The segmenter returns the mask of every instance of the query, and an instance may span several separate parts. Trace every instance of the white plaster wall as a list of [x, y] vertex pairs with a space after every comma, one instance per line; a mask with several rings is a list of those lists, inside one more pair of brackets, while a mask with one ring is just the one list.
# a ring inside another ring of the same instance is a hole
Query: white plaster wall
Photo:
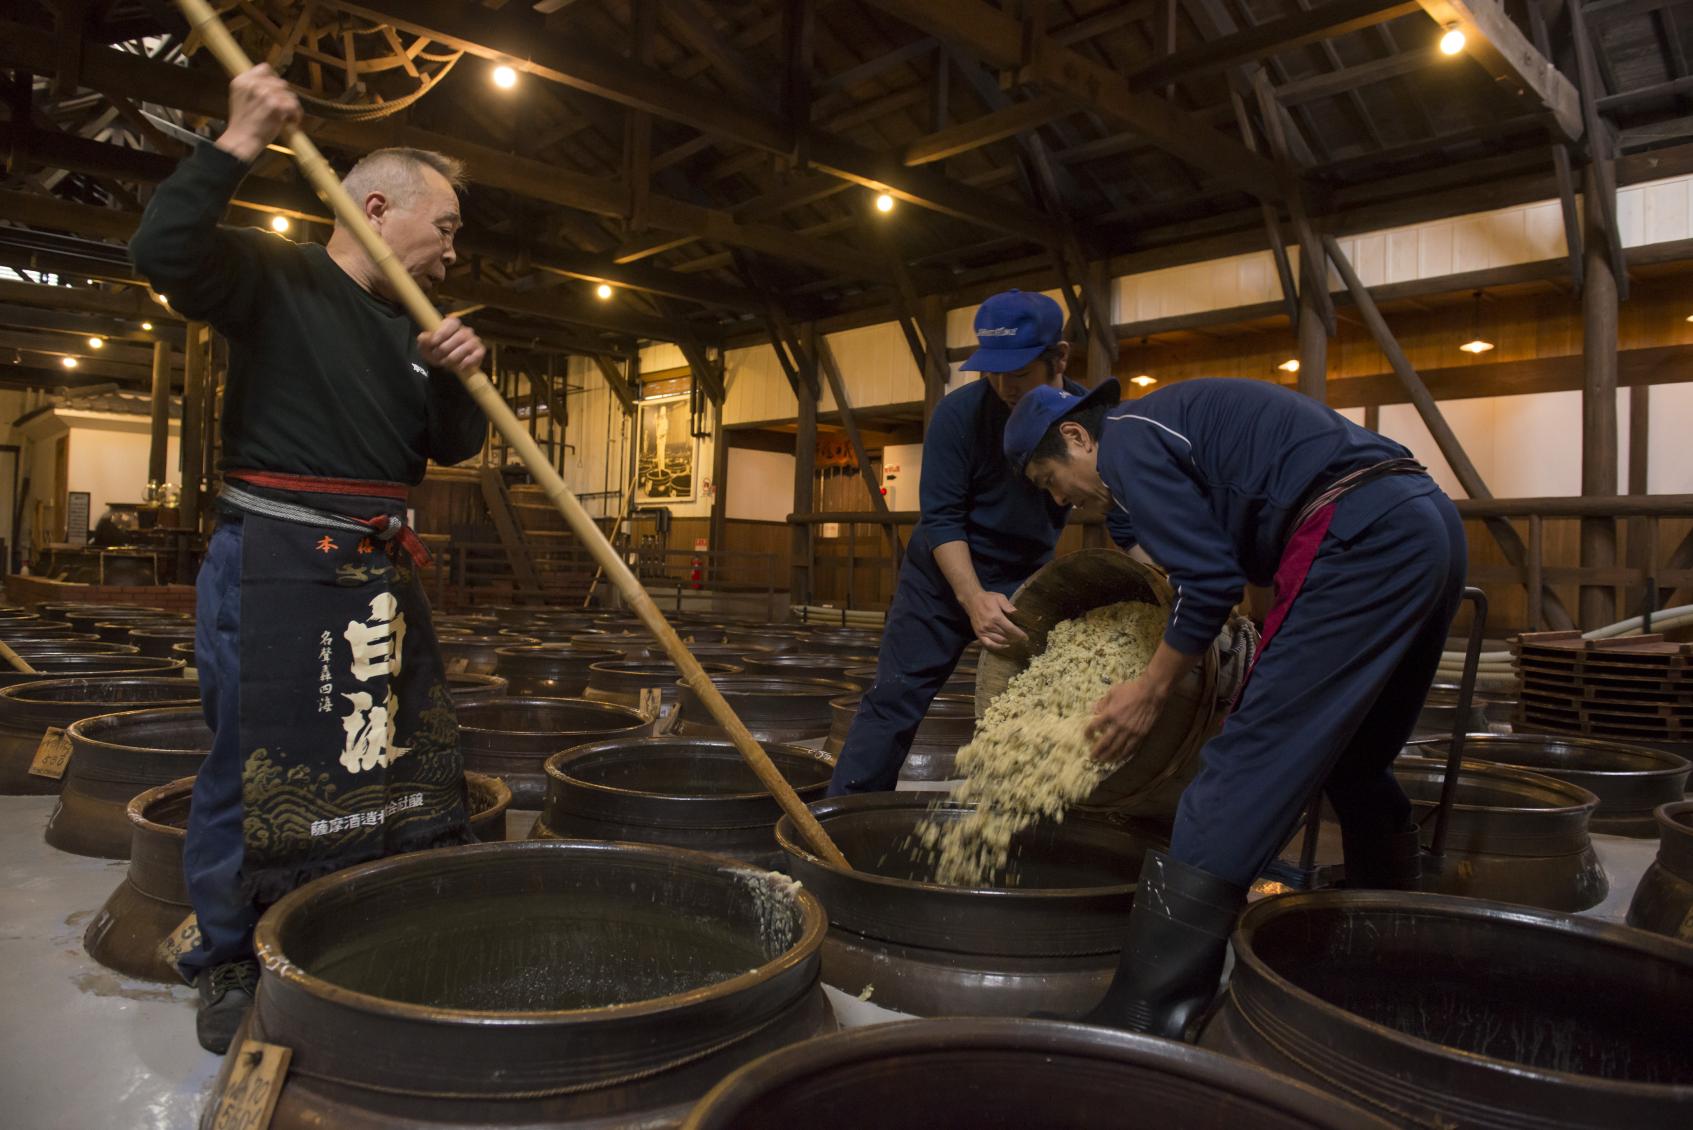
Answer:
[[727, 519], [783, 522], [792, 511], [795, 456], [788, 453], [736, 448], [731, 447], [728, 457], [728, 492], [725, 511]]

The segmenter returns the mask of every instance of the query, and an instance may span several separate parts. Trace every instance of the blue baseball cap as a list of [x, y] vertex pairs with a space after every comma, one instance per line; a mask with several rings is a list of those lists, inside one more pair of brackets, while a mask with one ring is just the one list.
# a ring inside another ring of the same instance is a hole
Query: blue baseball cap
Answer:
[[1084, 408], [1101, 401], [1113, 404], [1120, 400], [1120, 387], [1116, 378], [1108, 378], [1081, 397], [1050, 386], [1038, 386], [1025, 394], [1014, 409], [1004, 429], [1003, 450], [1018, 474], [1022, 474], [1032, 452], [1053, 425]]
[[964, 371], [995, 373], [1015, 372], [1028, 365], [1061, 340], [1065, 316], [1058, 303], [1044, 294], [1013, 290], [991, 296], [979, 307], [973, 322], [978, 339], [978, 349], [961, 365]]

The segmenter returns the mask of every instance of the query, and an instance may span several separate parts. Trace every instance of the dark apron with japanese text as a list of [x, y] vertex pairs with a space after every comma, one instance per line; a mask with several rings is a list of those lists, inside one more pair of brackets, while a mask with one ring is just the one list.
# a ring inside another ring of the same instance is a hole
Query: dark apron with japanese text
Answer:
[[308, 880], [358, 862], [407, 851], [471, 842], [456, 719], [424, 595], [413, 562], [374, 535], [245, 513], [243, 538], [239, 734], [243, 754], [244, 880], [256, 900], [267, 903]]

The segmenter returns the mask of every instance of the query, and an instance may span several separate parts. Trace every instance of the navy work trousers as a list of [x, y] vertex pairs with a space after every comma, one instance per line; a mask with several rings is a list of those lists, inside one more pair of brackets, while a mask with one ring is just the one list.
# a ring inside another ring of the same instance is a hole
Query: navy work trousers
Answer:
[[198, 921], [201, 941], [178, 960], [179, 970], [190, 982], [200, 970], [253, 957], [253, 929], [260, 912], [251, 899], [243, 896], [241, 874], [244, 855], [242, 774], [244, 761], [239, 739], [242, 524], [224, 517], [212, 536], [197, 579], [197, 624], [194, 653], [204, 718], [214, 735], [212, 747], [195, 779], [184, 847], [184, 869], [189, 898]]
[[[969, 618], [926, 548], [913, 548], [906, 556], [886, 618], [874, 683], [863, 697], [839, 756], [829, 789], [829, 795], [893, 790], [917, 729], [932, 702], [975, 637]], [[1021, 582], [982, 579], [985, 587], [1009, 596]]]
[[1395, 831], [1403, 827], [1412, 809], [1390, 766], [1411, 732], [1432, 680], [1463, 590], [1468, 552], [1460, 518], [1447, 496], [1437, 493], [1406, 500], [1347, 541], [1328, 533], [1282, 625], [1265, 649], [1224, 729], [1203, 750], [1201, 770], [1181, 796], [1173, 834], [1172, 857], [1236, 884], [1249, 884], [1285, 843], [1307, 802], [1320, 782], [1345, 829]]

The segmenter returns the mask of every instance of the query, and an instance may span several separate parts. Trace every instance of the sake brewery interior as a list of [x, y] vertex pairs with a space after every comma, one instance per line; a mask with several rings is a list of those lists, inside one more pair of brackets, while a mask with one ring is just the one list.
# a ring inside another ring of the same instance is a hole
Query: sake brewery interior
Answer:
[[0, 13], [0, 557], [0, 1122], [32, 1129], [211, 1127], [1690, 1127], [1693, 1111], [1693, 67], [1691, 0], [17, 0]]

